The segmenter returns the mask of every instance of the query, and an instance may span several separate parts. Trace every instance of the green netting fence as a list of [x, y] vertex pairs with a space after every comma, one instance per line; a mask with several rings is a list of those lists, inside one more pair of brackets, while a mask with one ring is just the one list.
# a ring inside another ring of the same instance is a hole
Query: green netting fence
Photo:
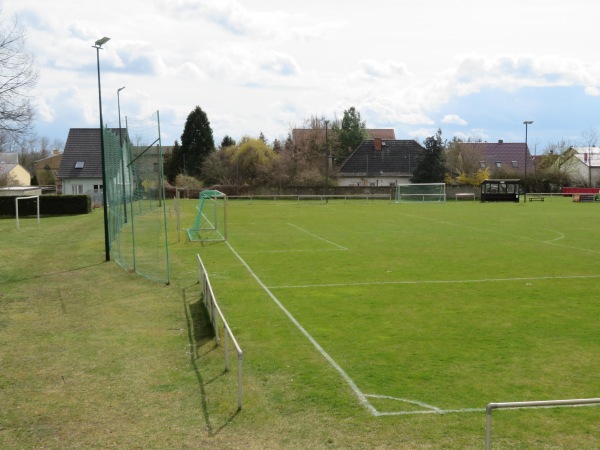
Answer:
[[107, 128], [103, 129], [105, 160], [107, 204], [110, 248], [112, 258], [124, 268], [156, 281], [170, 283], [170, 276], [166, 211], [159, 113], [158, 111], [150, 116], [139, 119], [126, 118], [126, 128]]

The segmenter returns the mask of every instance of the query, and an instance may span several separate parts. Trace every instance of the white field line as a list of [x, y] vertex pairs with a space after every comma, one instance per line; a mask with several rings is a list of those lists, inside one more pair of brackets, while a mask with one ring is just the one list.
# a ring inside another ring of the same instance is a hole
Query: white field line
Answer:
[[295, 225], [291, 223], [288, 223], [288, 225], [301, 231], [309, 235], [327, 243], [336, 247], [342, 250], [347, 250], [349, 249], [345, 247], [328, 240], [321, 237], [302, 228]]
[[584, 275], [580, 276], [553, 276], [531, 277], [501, 278], [497, 278], [458, 280], [418, 280], [368, 282], [346, 283], [313, 284], [297, 285], [269, 286], [269, 289], [291, 289], [314, 288], [341, 287], [364, 286], [391, 285], [406, 285], [429, 284], [448, 284], [502, 282], [525, 281], [556, 280], [581, 279], [595, 279], [600, 278], [600, 275]]
[[[360, 404], [371, 413], [374, 417], [394, 416], [428, 414], [470, 413], [476, 412], [477, 413], [485, 412], [486, 408], [473, 408], [451, 409], [446, 410], [417, 401], [381, 395], [371, 394], [364, 394], [350, 377], [320, 345], [283, 305], [271, 291], [252, 270], [249, 266], [234, 249], [229, 242], [225, 242], [233, 253], [256, 281], [299, 330], [305, 336], [346, 382], [359, 400]], [[368, 398], [373, 398], [390, 400], [420, 406], [424, 410], [404, 411], [398, 411], [380, 412], [369, 402]], [[579, 406], [591, 406], [589, 405], [574, 405], [574, 407]], [[581, 277], [584, 278], [594, 278], [592, 277]]]
[[252, 270], [249, 266], [234, 249], [228, 241], [226, 243], [230, 249], [257, 282], [265, 291], [276, 304], [288, 317], [292, 322], [308, 339], [319, 352], [342, 377], [346, 381], [361, 403], [372, 415], [376, 416], [378, 412], [370, 403], [354, 382], [349, 376], [306, 330], [283, 305], [277, 298]]
[[344, 249], [337, 248], [333, 249], [321, 249], [317, 250], [307, 249], [298, 249], [276, 250], [264, 250], [248, 251], [238, 252], [241, 254], [249, 254], [272, 253], [316, 253], [331, 252], [344, 251]]
[[565, 235], [559, 231], [547, 229], [542, 229], [546, 231], [550, 231], [559, 235], [558, 238], [550, 240], [541, 240], [528, 237], [510, 234], [487, 229], [474, 227], [466, 225], [445, 221], [441, 221], [405, 213], [401, 213], [401, 215], [421, 220], [453, 226], [473, 230], [479, 232], [496, 234], [502, 236], [530, 241], [542, 244], [563, 248], [591, 253], [600, 254], [600, 250], [596, 250], [578, 247], [557, 243], [556, 241], [563, 239]]

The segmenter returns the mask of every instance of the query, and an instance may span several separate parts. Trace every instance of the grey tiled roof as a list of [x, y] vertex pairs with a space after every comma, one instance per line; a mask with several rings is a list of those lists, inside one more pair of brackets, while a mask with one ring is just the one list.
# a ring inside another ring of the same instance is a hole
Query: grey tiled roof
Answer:
[[[494, 143], [460, 143], [461, 147], [471, 147], [481, 151], [483, 160], [486, 164], [486, 167], [493, 169], [500, 168], [508, 169], [517, 172], [524, 172], [524, 166], [526, 147], [526, 143], [506, 143], [502, 142]], [[527, 149], [527, 170], [531, 171], [535, 168], [529, 151]], [[500, 163], [500, 167], [497, 167], [497, 163]]]
[[408, 175], [413, 172], [417, 164], [417, 157], [425, 150], [420, 144], [413, 140], [382, 140], [381, 150], [375, 150], [375, 140], [366, 140], [340, 165], [340, 176], [347, 176]]
[[[101, 144], [99, 128], [71, 128], [66, 142], [60, 167], [57, 174], [59, 178], [63, 179], [68, 178], [102, 178]], [[82, 169], [75, 167], [77, 162], [84, 162]], [[111, 129], [118, 134], [119, 128]]]
[[16, 168], [18, 164], [10, 163], [0, 163], [0, 176], [5, 176], [9, 174], [14, 168]]

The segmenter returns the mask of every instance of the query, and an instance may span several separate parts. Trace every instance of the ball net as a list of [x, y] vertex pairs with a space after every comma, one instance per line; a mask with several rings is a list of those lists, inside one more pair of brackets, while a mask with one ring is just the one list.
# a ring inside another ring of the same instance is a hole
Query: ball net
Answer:
[[107, 128], [103, 130], [109, 239], [112, 258], [124, 268], [156, 281], [170, 283], [167, 223], [163, 176], [163, 159], [160, 135], [160, 122], [158, 112], [144, 118], [126, 118], [126, 128]]

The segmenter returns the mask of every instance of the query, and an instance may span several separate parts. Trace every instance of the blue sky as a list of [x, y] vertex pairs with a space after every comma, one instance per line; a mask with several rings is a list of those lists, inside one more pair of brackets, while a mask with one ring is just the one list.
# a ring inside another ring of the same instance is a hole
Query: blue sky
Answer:
[[377, 0], [346, 3], [306, 1], [290, 3], [272, 0], [139, 0], [117, 1], [61, 0], [60, 4], [35, 0], [3, 0], [1, 9], [5, 21], [15, 16], [27, 32], [27, 48], [36, 58], [41, 78], [33, 95], [37, 113], [36, 129], [41, 136], [65, 141], [70, 127], [98, 127], [98, 108], [95, 40], [106, 35], [112, 38], [101, 52], [103, 113], [106, 124], [117, 126], [117, 89], [125, 85], [120, 97], [122, 117], [143, 117], [160, 110], [163, 145], [169, 145], [180, 138], [188, 113], [198, 104], [208, 115], [217, 145], [226, 133], [238, 140], [243, 135], [258, 136], [262, 131], [269, 139], [284, 138], [292, 127], [301, 127], [310, 116], [342, 117], [345, 109], [356, 107], [369, 128], [395, 128], [397, 138], [422, 140], [441, 128], [445, 138], [524, 141], [524, 120], [534, 120], [527, 137], [531, 148], [541, 153], [549, 144], [565, 139], [576, 145], [584, 145], [583, 133], [600, 128], [600, 65], [596, 56], [597, 19], [600, 15], [600, 3], [583, 0], [504, 0]]

